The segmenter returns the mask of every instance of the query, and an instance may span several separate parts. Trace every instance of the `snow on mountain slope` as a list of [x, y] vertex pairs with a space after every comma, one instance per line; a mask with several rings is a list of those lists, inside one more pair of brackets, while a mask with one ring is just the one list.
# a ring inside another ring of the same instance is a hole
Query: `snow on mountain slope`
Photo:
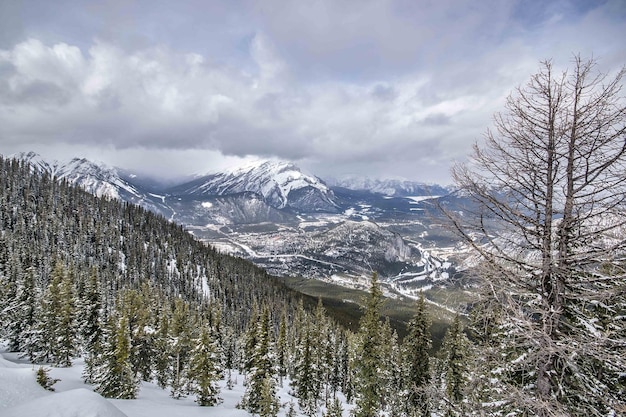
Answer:
[[74, 158], [67, 162], [55, 160], [53, 161], [46, 161], [39, 155], [33, 152], [14, 154], [15, 158], [23, 160], [30, 163], [34, 168], [48, 173], [58, 179], [64, 179], [74, 185], [81, 187], [86, 191], [98, 196], [106, 196], [112, 198], [120, 199], [120, 191], [123, 190], [130, 194], [139, 195], [139, 193], [132, 185], [121, 179], [116, 169], [81, 158]]
[[338, 207], [332, 192], [322, 181], [313, 176], [305, 174], [294, 164], [282, 161], [275, 161], [261, 160], [221, 172], [206, 175], [170, 190], [170, 194], [199, 196], [212, 195], [226, 195], [247, 192], [257, 193], [273, 207], [282, 209], [287, 207], [304, 211], [325, 211], [336, 212]]
[[90, 193], [100, 197], [105, 196], [109, 198], [125, 201], [142, 206], [147, 209], [167, 216], [170, 212], [164, 202], [163, 196], [152, 194], [142, 190], [127, 179], [123, 177], [118, 169], [104, 164], [90, 161], [84, 158], [74, 158], [69, 161], [47, 161], [38, 154], [33, 152], [14, 154], [15, 159], [23, 160], [31, 164], [33, 168], [48, 173], [55, 178], [67, 180], [71, 184], [78, 186]]
[[416, 196], [439, 196], [448, 194], [450, 192], [447, 188], [434, 184], [428, 184], [412, 181], [396, 179], [375, 179], [364, 177], [346, 177], [341, 179], [335, 179], [329, 180], [329, 184], [335, 187], [340, 187], [352, 190], [366, 190], [371, 192], [395, 197]]

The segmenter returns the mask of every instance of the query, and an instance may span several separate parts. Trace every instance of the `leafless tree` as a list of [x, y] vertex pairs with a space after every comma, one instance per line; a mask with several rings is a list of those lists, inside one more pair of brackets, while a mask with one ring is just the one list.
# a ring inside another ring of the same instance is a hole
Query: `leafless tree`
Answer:
[[472, 203], [458, 216], [448, 213], [455, 229], [479, 255], [484, 286], [484, 303], [498, 310], [497, 321], [491, 328], [497, 336], [499, 353], [492, 355], [498, 364], [491, 367], [490, 379], [507, 387], [491, 391], [500, 393], [509, 411], [527, 415], [607, 415], [626, 403], [626, 275], [626, 104], [621, 91], [624, 68], [612, 76], [597, 71], [597, 62], [575, 56], [571, 72], [557, 72], [550, 61], [542, 62], [540, 69], [525, 86], [517, 88], [507, 99], [504, 112], [495, 115], [495, 130], [487, 132], [484, 145], [475, 144], [470, 163], [454, 166], [453, 176], [462, 193], [471, 198]]

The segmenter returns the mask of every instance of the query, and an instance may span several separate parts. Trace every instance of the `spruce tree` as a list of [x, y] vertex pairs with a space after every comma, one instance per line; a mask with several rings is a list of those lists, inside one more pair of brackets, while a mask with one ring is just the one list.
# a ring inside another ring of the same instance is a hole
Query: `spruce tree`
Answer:
[[195, 342], [195, 346], [191, 353], [188, 377], [192, 384], [193, 390], [196, 395], [196, 402], [201, 406], [213, 406], [220, 402], [219, 394], [220, 390], [217, 381], [221, 378], [220, 359], [217, 343], [212, 339], [208, 330], [205, 326], [201, 332], [200, 337]]
[[276, 390], [277, 383], [276, 379], [275, 360], [271, 347], [272, 343], [269, 308], [264, 304], [260, 319], [257, 323], [252, 323], [251, 326], [257, 326], [255, 339], [256, 341], [250, 364], [251, 365], [248, 376], [246, 389], [243, 400], [243, 405], [249, 412], [259, 414], [261, 411], [268, 412], [272, 409], [270, 405], [275, 400], [277, 395]]
[[170, 380], [171, 392], [171, 396], [176, 399], [185, 396], [189, 393], [189, 383], [187, 370], [191, 348], [191, 328], [189, 307], [187, 303], [180, 299], [176, 299], [170, 330], [171, 344], [170, 357], [171, 375]]
[[279, 327], [279, 331], [276, 346], [277, 365], [278, 371], [278, 375], [280, 379], [280, 385], [282, 386], [283, 382], [283, 378], [287, 375], [287, 364], [289, 355], [287, 343], [287, 321], [286, 312], [287, 311], [283, 310], [281, 316]]
[[448, 415], [456, 415], [460, 416], [464, 415], [463, 404], [466, 388], [468, 376], [469, 359], [469, 341], [463, 331], [463, 327], [460, 322], [460, 316], [457, 314], [454, 319], [444, 338], [442, 348], [444, 375], [447, 410]]
[[102, 360], [93, 376], [95, 391], [108, 398], [127, 399], [132, 399], [136, 398], [139, 382], [132, 369], [130, 361], [130, 354], [131, 344], [128, 317], [122, 316], [117, 323], [115, 317], [110, 317], [106, 329], [106, 335], [102, 353]]
[[314, 347], [315, 339], [314, 341], [311, 329], [312, 325], [308, 324], [302, 331], [302, 335], [299, 346], [296, 345], [294, 377], [292, 381], [292, 385], [295, 389], [295, 393], [298, 398], [298, 402], [301, 409], [308, 416], [314, 415], [317, 410], [317, 385], [316, 376], [317, 374]]
[[356, 400], [356, 406], [354, 413], [356, 417], [373, 417], [379, 414], [384, 392], [380, 371], [383, 367], [383, 358], [381, 354], [381, 347], [383, 343], [381, 336], [382, 325], [380, 321], [380, 314], [383, 303], [383, 295], [378, 282], [377, 273], [373, 274], [370, 293], [366, 303], [365, 312], [359, 323], [359, 331], [357, 336], [356, 359], [354, 363], [355, 373], [354, 387]]
[[404, 340], [404, 362], [407, 368], [405, 384], [407, 392], [406, 400], [407, 412], [411, 415], [430, 416], [430, 399], [427, 394], [429, 385], [431, 380], [430, 365], [430, 357], [429, 353], [431, 346], [430, 323], [425, 308], [424, 297], [422, 293], [417, 304], [417, 311], [409, 324], [407, 337]]
[[55, 329], [55, 334], [57, 339], [56, 348], [54, 352], [54, 362], [59, 366], [67, 367], [71, 365], [71, 359], [75, 357], [78, 352], [77, 346], [78, 326], [76, 320], [76, 298], [74, 289], [72, 275], [69, 273], [65, 273], [62, 278], [59, 294], [58, 308], [59, 308]]

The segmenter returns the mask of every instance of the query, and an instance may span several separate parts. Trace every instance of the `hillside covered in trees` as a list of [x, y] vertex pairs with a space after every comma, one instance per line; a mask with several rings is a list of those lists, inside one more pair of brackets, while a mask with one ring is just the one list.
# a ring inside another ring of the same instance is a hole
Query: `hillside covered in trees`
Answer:
[[[323, 406], [329, 412], [342, 408], [335, 398], [339, 391], [365, 415], [382, 408], [403, 414], [420, 405], [432, 373], [429, 364], [430, 336], [428, 319], [422, 302], [402, 346], [388, 321], [381, 320], [382, 293], [374, 276], [368, 305], [357, 333], [344, 329], [327, 316], [321, 301], [315, 305], [247, 261], [221, 254], [198, 241], [180, 227], [138, 207], [105, 198], [99, 198], [38, 171], [23, 161], [0, 159], [0, 331], [10, 351], [19, 351], [34, 363], [68, 367], [76, 357], [85, 357], [84, 381], [105, 397], [135, 399], [141, 380], [156, 382], [173, 397], [195, 396], [199, 405], [211, 406], [220, 401], [216, 381], [230, 378], [231, 369], [245, 373], [248, 387], [239, 405], [252, 413], [275, 416], [280, 408], [275, 396], [277, 386], [288, 380], [301, 412], [313, 416]], [[466, 337], [459, 330], [456, 337]]]

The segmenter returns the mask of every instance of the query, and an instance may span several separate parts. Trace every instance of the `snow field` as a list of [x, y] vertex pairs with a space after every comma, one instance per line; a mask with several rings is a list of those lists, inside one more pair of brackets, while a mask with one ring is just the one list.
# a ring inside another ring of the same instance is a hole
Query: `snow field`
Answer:
[[[213, 407], [201, 407], [196, 404], [193, 396], [176, 400], [170, 397], [168, 389], [164, 390], [152, 383], [142, 382], [137, 399], [129, 400], [107, 399], [92, 391], [92, 387], [84, 383], [81, 376], [84, 364], [83, 359], [74, 361], [73, 366], [68, 368], [58, 368], [50, 367], [50, 378], [61, 379], [54, 386], [55, 392], [47, 391], [36, 382], [36, 372], [39, 367], [18, 359], [18, 354], [4, 352], [0, 352], [0, 416], [5, 417], [172, 417], [180, 416], [189, 417], [242, 417], [251, 415], [247, 411], [236, 408], [245, 391], [244, 376], [233, 371], [232, 378], [236, 382], [232, 390], [227, 389], [225, 379], [220, 381], [222, 403]], [[295, 411], [300, 415], [297, 400], [289, 394], [289, 381], [285, 380], [282, 388], [278, 389], [281, 406], [278, 416], [285, 417], [289, 408], [289, 403], [293, 402]], [[339, 396], [344, 410], [343, 415], [349, 417], [352, 406], [345, 403], [343, 396]], [[317, 414], [323, 415], [323, 407]]]

